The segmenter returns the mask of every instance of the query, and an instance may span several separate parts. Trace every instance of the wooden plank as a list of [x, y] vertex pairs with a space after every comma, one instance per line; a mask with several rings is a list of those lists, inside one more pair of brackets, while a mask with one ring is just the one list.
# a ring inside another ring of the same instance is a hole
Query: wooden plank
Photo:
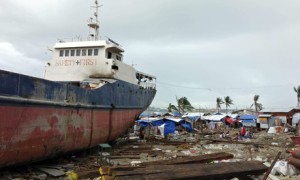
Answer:
[[281, 152], [278, 152], [277, 156], [276, 156], [271, 165], [267, 171], [263, 179], [264, 180], [266, 180], [268, 177], [274, 166], [277, 161], [278, 157], [279, 158], [281, 154]]
[[124, 179], [138, 179], [138, 177], [146, 179], [220, 179], [238, 177], [243, 177], [249, 175], [258, 175], [264, 173], [268, 168], [260, 162], [256, 161], [246, 161], [242, 162], [232, 162], [212, 164], [181, 164], [173, 165], [147, 166], [146, 168], [136, 169], [132, 171], [122, 171], [114, 172], [113, 177], [121, 180]]
[[239, 144], [250, 145], [267, 146], [279, 147], [277, 146], [279, 145], [274, 145], [266, 143], [259, 143], [253, 142], [237, 141], [231, 140], [215, 139], [211, 139], [205, 138], [200, 140], [206, 140], [219, 143], [235, 144]]
[[201, 163], [206, 163], [210, 162], [214, 160], [219, 160], [230, 159], [234, 157], [232, 154], [224, 152], [218, 152], [220, 153], [204, 154], [206, 155], [196, 156], [188, 156], [174, 159], [158, 161], [145, 162], [140, 164], [142, 166], [154, 164], [159, 164], [157, 165], [166, 164], [184, 164]]
[[112, 176], [112, 173], [118, 171], [131, 171], [137, 168], [145, 168], [145, 166], [133, 166], [123, 165], [121, 166], [119, 165], [115, 167], [109, 167], [108, 171], [108, 175]]
[[110, 156], [110, 159], [121, 159], [125, 158], [132, 159], [140, 159], [140, 156], [126, 155], [113, 155], [115, 156]]

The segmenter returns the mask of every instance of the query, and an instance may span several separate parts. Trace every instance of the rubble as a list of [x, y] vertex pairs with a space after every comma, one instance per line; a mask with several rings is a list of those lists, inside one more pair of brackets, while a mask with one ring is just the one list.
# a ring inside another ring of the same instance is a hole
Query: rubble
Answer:
[[[142, 176], [146, 178], [167, 179], [172, 179], [180, 178], [185, 179], [194, 178], [227, 179], [229, 178], [242, 179], [247, 176], [250, 179], [262, 179], [267, 175], [266, 179], [288, 179], [293, 180], [300, 179], [299, 171], [297, 166], [293, 166], [288, 160], [298, 163], [300, 151], [299, 146], [292, 141], [293, 133], [269, 133], [266, 131], [254, 131], [253, 138], [235, 138], [239, 129], [223, 128], [225, 129], [203, 129], [202, 131], [182, 132], [175, 136], [171, 134], [163, 138], [153, 135], [147, 135], [141, 140], [133, 134], [125, 142], [123, 138], [121, 143], [116, 143], [112, 147], [112, 154], [108, 157], [110, 161], [102, 161], [97, 164], [98, 153], [96, 148], [37, 163], [24, 166], [12, 167], [0, 170], [0, 179], [48, 179], [52, 180], [79, 179], [101, 179], [101, 176], [112, 179], [116, 177], [119, 179], [138, 179]], [[227, 136], [220, 136], [221, 132], [228, 132]], [[281, 151], [281, 155], [276, 159], [277, 153]], [[274, 161], [274, 168], [271, 167]]]

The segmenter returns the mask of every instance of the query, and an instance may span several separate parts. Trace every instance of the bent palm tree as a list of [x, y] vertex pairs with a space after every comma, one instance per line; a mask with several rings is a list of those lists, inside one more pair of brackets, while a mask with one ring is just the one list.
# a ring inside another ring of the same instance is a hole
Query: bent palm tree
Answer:
[[178, 106], [179, 113], [183, 113], [187, 111], [186, 110], [190, 111], [194, 109], [193, 107], [186, 97], [182, 97], [178, 99], [176, 96], [176, 98]]
[[186, 97], [182, 97], [178, 99], [176, 96], [177, 106], [177, 107], [174, 105], [170, 103], [169, 102], [168, 111], [171, 112], [172, 110], [177, 111], [181, 114], [181, 113], [185, 113], [187, 110], [190, 111], [194, 109], [194, 108], [191, 104]]
[[297, 105], [299, 108], [300, 102], [300, 86], [296, 87], [298, 88], [294, 87], [294, 90], [297, 94], [297, 98], [298, 104]]
[[257, 113], [259, 111], [262, 110], [262, 104], [257, 102], [259, 101], [258, 100], [260, 96], [258, 95], [254, 95], [254, 99], [253, 97], [254, 102], [250, 107], [250, 109], [253, 105], [254, 106]]
[[225, 96], [227, 97], [224, 97], [224, 100], [226, 108], [226, 114], [227, 112], [228, 107], [230, 107], [230, 105], [233, 105], [233, 101], [229, 96]]
[[221, 108], [221, 104], [224, 104], [224, 101], [219, 97], [217, 97], [216, 101], [217, 105], [218, 113]]
[[168, 109], [167, 107], [168, 112], [172, 112], [174, 109], [174, 111], [178, 111], [178, 110], [175, 105], [174, 105], [170, 103], [169, 104]]

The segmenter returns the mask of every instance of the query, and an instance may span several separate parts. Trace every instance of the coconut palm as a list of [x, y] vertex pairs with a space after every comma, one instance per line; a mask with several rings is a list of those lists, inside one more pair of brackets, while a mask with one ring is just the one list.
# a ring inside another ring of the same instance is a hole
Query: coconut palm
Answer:
[[168, 109], [167, 107], [168, 112], [177, 111], [178, 111], [178, 110], [175, 105], [174, 105], [170, 103], [169, 104]]
[[171, 112], [173, 110], [180, 112], [178, 113], [183, 113], [187, 111], [190, 111], [194, 109], [191, 104], [186, 97], [182, 97], [178, 99], [176, 96], [177, 106], [173, 105], [174, 104], [169, 103], [168, 111]]
[[187, 111], [190, 111], [194, 109], [191, 104], [186, 97], [182, 97], [178, 99], [176, 96], [176, 98], [178, 106], [177, 107], [179, 111], [179, 113], [183, 113]]
[[300, 104], [300, 86], [296, 87], [298, 88], [294, 87], [294, 91], [297, 93], [297, 97], [298, 105], [297, 105], [299, 108]]
[[217, 97], [216, 102], [217, 104], [216, 105], [219, 113], [220, 107], [221, 109], [221, 104], [224, 104], [224, 101], [221, 99], [223, 98]]
[[224, 100], [226, 108], [226, 114], [227, 112], [228, 107], [230, 107], [230, 105], [233, 105], [233, 101], [229, 96], [225, 96], [227, 97], [224, 97]]
[[254, 95], [254, 99], [253, 97], [254, 102], [250, 107], [250, 109], [253, 105], [254, 106], [257, 113], [259, 111], [262, 110], [262, 105], [263, 104], [259, 103], [258, 102], [260, 96], [258, 95]]

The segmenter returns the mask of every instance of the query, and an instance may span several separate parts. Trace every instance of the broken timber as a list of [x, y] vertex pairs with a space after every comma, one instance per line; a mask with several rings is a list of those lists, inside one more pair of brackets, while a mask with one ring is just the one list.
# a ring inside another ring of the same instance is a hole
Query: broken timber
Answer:
[[260, 162], [256, 161], [246, 161], [242, 162], [231, 162], [212, 164], [184, 164], [162, 165], [150, 165], [144, 168], [137, 168], [133, 170], [129, 171], [112, 171], [112, 177], [120, 180], [124, 180], [131, 179], [129, 180], [152, 179], [187, 179], [219, 179], [239, 177], [245, 177], [248, 175], [259, 175], [264, 173], [268, 168]]
[[232, 159], [234, 156], [232, 154], [224, 152], [218, 152], [220, 153], [204, 154], [206, 155], [196, 156], [188, 156], [183, 158], [169, 159], [171, 160], [154, 161], [141, 163], [142, 166], [145, 165], [159, 164], [157, 165], [165, 164], [185, 164], [202, 163], [208, 163], [214, 160], [219, 160]]
[[241, 141], [231, 140], [215, 139], [204, 138], [200, 140], [204, 140], [220, 143], [235, 144], [253, 145], [265, 146], [269, 146], [278, 147], [278, 145], [275, 145], [266, 143], [262, 143], [248, 142]]

